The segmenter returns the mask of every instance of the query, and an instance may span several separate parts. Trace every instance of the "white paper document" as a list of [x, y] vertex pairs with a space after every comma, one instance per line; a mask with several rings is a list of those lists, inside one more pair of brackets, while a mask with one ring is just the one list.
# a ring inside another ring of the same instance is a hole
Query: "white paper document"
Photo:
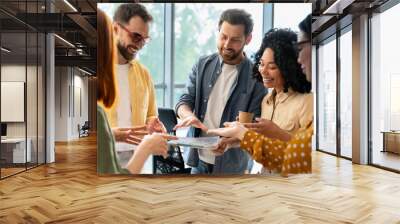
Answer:
[[204, 149], [214, 149], [218, 146], [219, 136], [214, 136], [216, 137], [199, 137], [195, 138], [191, 137], [181, 137], [177, 139], [179, 140], [172, 140], [168, 142], [169, 145], [184, 146], [193, 148]]

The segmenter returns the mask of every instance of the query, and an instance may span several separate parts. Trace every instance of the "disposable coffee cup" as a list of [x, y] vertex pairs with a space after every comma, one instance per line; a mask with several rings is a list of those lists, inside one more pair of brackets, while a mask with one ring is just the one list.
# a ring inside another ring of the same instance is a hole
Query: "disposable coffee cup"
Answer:
[[239, 122], [242, 123], [252, 123], [254, 115], [253, 113], [247, 112], [239, 111]]

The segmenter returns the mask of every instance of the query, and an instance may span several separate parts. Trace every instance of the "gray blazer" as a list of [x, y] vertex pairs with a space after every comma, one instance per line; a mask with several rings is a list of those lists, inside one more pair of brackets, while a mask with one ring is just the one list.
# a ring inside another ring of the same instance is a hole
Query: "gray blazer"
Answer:
[[[188, 79], [186, 92], [181, 96], [175, 108], [176, 112], [182, 104], [190, 106], [193, 110], [195, 115], [203, 122], [207, 107], [208, 98], [215, 83], [222, 69], [222, 60], [217, 52], [212, 55], [201, 57], [193, 67]], [[267, 93], [267, 89], [252, 76], [252, 62], [246, 57], [238, 66], [238, 76], [231, 90], [230, 95], [223, 112], [220, 124], [221, 128], [224, 122], [229, 121], [235, 121], [239, 111], [245, 111], [254, 113], [257, 118], [261, 113], [261, 104], [262, 100]], [[237, 148], [227, 150], [223, 155], [216, 157], [213, 173], [218, 174], [242, 174], [246, 170], [250, 157], [246, 151]], [[199, 157], [197, 149], [191, 148], [187, 160], [188, 165], [194, 167], [198, 166]], [[201, 130], [191, 127], [188, 136], [197, 137], [201, 134]]]

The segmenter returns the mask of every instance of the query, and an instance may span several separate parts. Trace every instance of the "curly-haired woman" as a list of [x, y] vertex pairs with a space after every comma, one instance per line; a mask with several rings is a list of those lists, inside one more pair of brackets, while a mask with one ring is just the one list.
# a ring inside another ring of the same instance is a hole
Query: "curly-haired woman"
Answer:
[[[240, 146], [251, 154], [254, 159], [262, 164], [265, 170], [272, 170], [280, 172], [285, 176], [290, 173], [311, 173], [311, 140], [313, 132], [312, 123], [313, 114], [311, 88], [311, 83], [306, 79], [311, 77], [311, 15], [298, 24], [301, 32], [298, 38], [292, 31], [282, 29], [269, 31], [265, 36], [262, 45], [256, 55], [255, 74], [261, 79], [267, 88], [273, 88], [272, 92], [265, 97], [262, 108], [262, 114], [265, 118], [259, 119], [257, 123], [243, 125], [237, 122], [226, 124], [227, 128], [209, 130], [209, 133], [240, 140]], [[298, 58], [294, 43], [296, 39], [300, 52]], [[302, 74], [301, 69], [307, 74]]]
[[[273, 89], [264, 99], [262, 103], [262, 111], [261, 118], [258, 123], [253, 124], [252, 128], [262, 128], [263, 118], [273, 122], [281, 128], [289, 133], [294, 133], [299, 129], [307, 126], [312, 122], [313, 116], [313, 97], [310, 93], [311, 87], [311, 83], [306, 79], [306, 75], [302, 73], [301, 67], [297, 60], [297, 51], [296, 47], [297, 35], [293, 32], [287, 29], [273, 29], [265, 34], [262, 44], [259, 50], [256, 54], [255, 59], [254, 73], [263, 83], [266, 88]], [[276, 137], [285, 139], [285, 134]]]

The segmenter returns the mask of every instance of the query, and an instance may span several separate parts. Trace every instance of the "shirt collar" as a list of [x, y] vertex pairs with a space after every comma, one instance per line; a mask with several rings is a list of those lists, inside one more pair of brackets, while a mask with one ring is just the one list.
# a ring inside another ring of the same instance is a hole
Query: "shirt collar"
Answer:
[[[244, 57], [242, 61], [238, 64], [236, 66], [237, 71], [240, 71], [241, 68], [245, 62], [247, 58], [246, 54], [243, 50]], [[219, 65], [219, 70], [222, 71], [222, 67], [224, 63], [223, 60], [222, 56], [219, 54], [218, 53]]]
[[267, 104], [273, 104], [275, 97], [276, 104], [282, 103], [286, 101], [289, 97], [295, 94], [297, 94], [290, 88], [289, 87], [288, 92], [283, 92], [277, 93], [275, 89], [272, 90], [271, 94], [268, 95], [266, 100]]
[[129, 65], [133, 65], [137, 63], [137, 59], [131, 59], [133, 60], [129, 61], [128, 65], [129, 63]]

